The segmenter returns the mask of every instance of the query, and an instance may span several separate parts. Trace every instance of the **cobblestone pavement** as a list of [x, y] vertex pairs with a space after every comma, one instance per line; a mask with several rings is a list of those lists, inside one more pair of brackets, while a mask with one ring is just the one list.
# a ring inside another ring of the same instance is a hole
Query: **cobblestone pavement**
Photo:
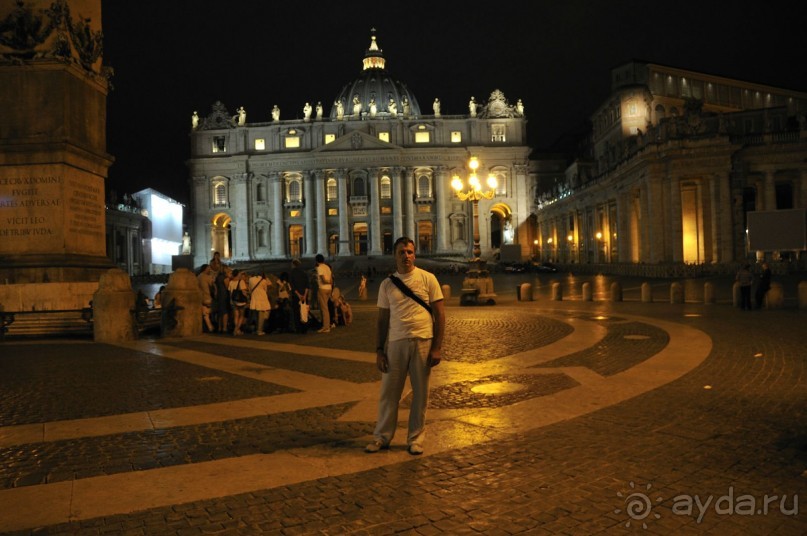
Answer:
[[214, 335], [182, 340], [144, 340], [115, 346], [81, 341], [4, 341], [0, 348], [0, 532], [10, 534], [554, 534], [807, 534], [807, 355], [803, 335], [807, 312], [795, 308], [742, 312], [727, 304], [553, 301], [519, 302], [504, 293], [496, 306], [459, 307], [456, 297], [447, 300], [448, 328], [444, 361], [433, 373], [426, 454], [409, 457], [403, 441], [408, 398], [403, 399], [399, 431], [390, 450], [366, 455], [361, 447], [372, 438], [379, 376], [374, 367], [374, 308], [371, 302], [354, 302], [355, 324], [322, 334], [231, 337]]

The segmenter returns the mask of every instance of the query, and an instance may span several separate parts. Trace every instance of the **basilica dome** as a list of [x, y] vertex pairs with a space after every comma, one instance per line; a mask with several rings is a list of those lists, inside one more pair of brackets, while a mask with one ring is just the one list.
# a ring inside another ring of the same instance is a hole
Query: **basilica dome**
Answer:
[[363, 59], [363, 71], [358, 77], [345, 85], [337, 95], [330, 112], [330, 119], [351, 119], [405, 117], [419, 116], [421, 112], [417, 100], [406, 84], [390, 75], [385, 68], [385, 59], [373, 33], [370, 44]]

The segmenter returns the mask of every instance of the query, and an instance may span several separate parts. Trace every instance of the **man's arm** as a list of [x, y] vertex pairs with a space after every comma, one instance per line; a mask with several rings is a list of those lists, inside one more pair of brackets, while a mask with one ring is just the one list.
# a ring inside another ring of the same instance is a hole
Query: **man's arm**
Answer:
[[444, 300], [439, 300], [430, 304], [433, 314], [434, 319], [432, 344], [429, 352], [428, 363], [431, 368], [439, 364], [441, 360], [441, 355], [445, 329], [445, 317]]
[[376, 354], [376, 363], [377, 367], [382, 373], [386, 373], [388, 369], [388, 361], [385, 349], [389, 330], [390, 318], [390, 309], [386, 308], [379, 308], [378, 312], [377, 327], [377, 334], [376, 339], [377, 343]]

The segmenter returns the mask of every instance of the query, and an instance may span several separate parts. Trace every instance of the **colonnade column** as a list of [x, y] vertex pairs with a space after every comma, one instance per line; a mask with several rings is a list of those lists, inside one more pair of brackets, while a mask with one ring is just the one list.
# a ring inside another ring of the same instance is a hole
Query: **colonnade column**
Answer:
[[380, 225], [380, 203], [379, 180], [379, 172], [378, 168], [373, 168], [369, 170], [370, 182], [370, 191], [369, 208], [370, 226], [369, 230], [370, 240], [368, 255], [376, 256], [382, 254], [382, 241]]
[[327, 223], [326, 219], [327, 215], [325, 196], [326, 181], [327, 181], [325, 173], [318, 169], [315, 173], [316, 180], [314, 186], [316, 193], [316, 225], [317, 229], [316, 252], [325, 255], [328, 253], [327, 231]]
[[649, 231], [646, 238], [646, 243], [648, 247], [643, 254], [642, 262], [658, 263], [664, 261], [664, 244], [665, 240], [664, 233], [664, 212], [663, 207], [665, 203], [661, 178], [656, 177], [652, 177], [647, 180], [647, 186], [646, 191], [643, 191], [642, 206], [643, 215], [647, 217], [642, 219], [647, 223], [646, 227]]
[[392, 171], [392, 186], [393, 208], [393, 240], [397, 240], [397, 238], [403, 235], [403, 213], [402, 186], [403, 179], [402, 176], [402, 169], [396, 166]]
[[279, 172], [270, 172], [270, 181], [272, 189], [273, 207], [272, 246], [271, 250], [272, 254], [276, 257], [282, 258], [286, 256], [285, 225], [283, 215], [284, 207], [283, 182], [283, 178]]
[[415, 233], [414, 208], [415, 208], [413, 195], [414, 195], [413, 183], [414, 171], [412, 168], [405, 168], [404, 173], [404, 200], [403, 202], [406, 210], [406, 214], [404, 234], [415, 241], [415, 245], [419, 243], [418, 239]]
[[[617, 216], [617, 222], [615, 222], [617, 230], [617, 247], [618, 261], [623, 263], [631, 260], [630, 218], [631, 216], [631, 210], [630, 203], [633, 192], [629, 190], [618, 193], [616, 197], [617, 208], [616, 212]], [[563, 241], [567, 237], [562, 237]]]
[[316, 254], [316, 244], [315, 213], [319, 208], [319, 203], [314, 203], [315, 180], [315, 172], [309, 171], [305, 173], [303, 182], [304, 186], [305, 216], [305, 255], [310, 258]]
[[669, 209], [670, 239], [672, 258], [673, 262], [684, 262], [683, 237], [683, 219], [681, 189], [681, 182], [679, 177], [672, 177], [669, 182], [669, 188], [670, 202]]
[[348, 221], [348, 212], [351, 206], [347, 194], [347, 170], [341, 168], [337, 173], [337, 185], [338, 189], [337, 196], [338, 200], [339, 242], [337, 253], [338, 256], [351, 256], [350, 244], [352, 237], [352, 233]]
[[446, 183], [448, 176], [446, 168], [441, 166], [436, 169], [435, 176], [435, 192], [436, 218], [437, 252], [442, 253], [448, 251], [448, 235], [449, 223], [447, 219], [446, 210]]

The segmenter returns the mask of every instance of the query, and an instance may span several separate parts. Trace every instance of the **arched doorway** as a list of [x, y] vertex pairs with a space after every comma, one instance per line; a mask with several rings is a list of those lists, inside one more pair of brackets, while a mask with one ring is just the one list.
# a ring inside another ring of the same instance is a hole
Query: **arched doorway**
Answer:
[[499, 249], [503, 245], [515, 243], [515, 231], [512, 222], [512, 213], [508, 205], [501, 203], [497, 203], [490, 208], [490, 243], [492, 249]]
[[212, 218], [211, 237], [211, 251], [209, 257], [212, 257], [212, 253], [218, 251], [223, 259], [229, 259], [232, 255], [231, 217], [225, 213], [219, 213]]
[[418, 253], [424, 254], [433, 253], [433, 226], [431, 221], [419, 221], [417, 224], [417, 231]]

